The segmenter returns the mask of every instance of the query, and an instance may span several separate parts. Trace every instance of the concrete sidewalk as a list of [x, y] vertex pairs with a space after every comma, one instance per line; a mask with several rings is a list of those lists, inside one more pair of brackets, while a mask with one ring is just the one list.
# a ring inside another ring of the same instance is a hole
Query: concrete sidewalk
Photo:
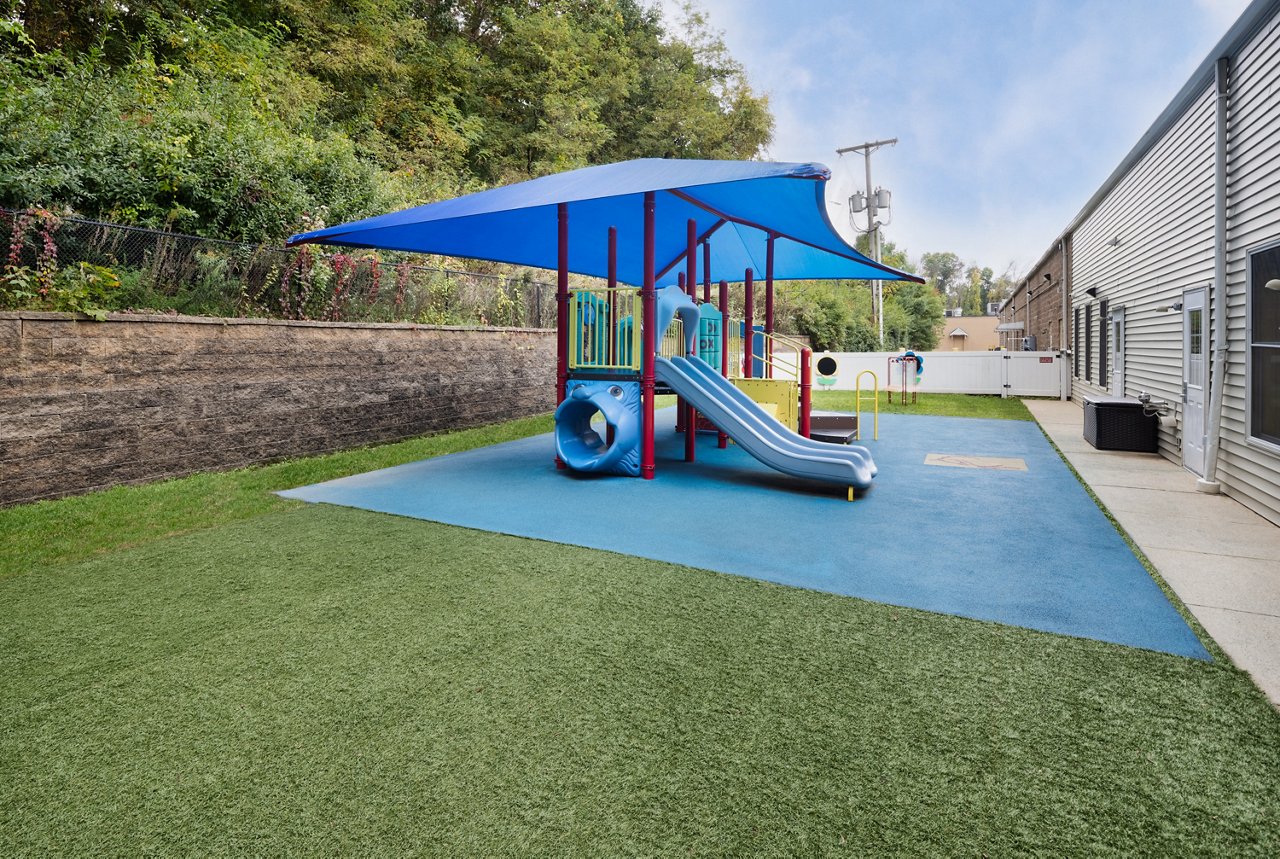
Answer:
[[1036, 420], [1209, 633], [1238, 666], [1247, 671], [1275, 704], [1280, 705], [1280, 528], [1227, 497], [1196, 492], [1194, 475], [1159, 455], [1096, 450], [1084, 440], [1082, 408], [1074, 402], [1024, 400]]

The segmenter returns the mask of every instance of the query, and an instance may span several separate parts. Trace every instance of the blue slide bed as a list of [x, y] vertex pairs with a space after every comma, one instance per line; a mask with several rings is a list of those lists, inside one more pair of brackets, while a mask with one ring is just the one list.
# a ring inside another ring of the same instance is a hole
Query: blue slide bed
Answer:
[[805, 439], [784, 427], [698, 357], [666, 359], [659, 357], [656, 361], [657, 379], [668, 386], [714, 423], [757, 461], [784, 474], [862, 489], [868, 488], [877, 473], [868, 451], [858, 446], [841, 446]]

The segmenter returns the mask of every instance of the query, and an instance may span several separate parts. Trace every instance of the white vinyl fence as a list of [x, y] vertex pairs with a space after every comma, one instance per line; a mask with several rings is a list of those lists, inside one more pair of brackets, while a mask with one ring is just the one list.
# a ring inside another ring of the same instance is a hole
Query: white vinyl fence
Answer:
[[[926, 393], [990, 394], [1003, 396], [1059, 397], [1062, 392], [1065, 359], [1059, 352], [926, 352], [921, 354], [924, 367], [918, 386], [913, 383], [909, 389]], [[889, 359], [901, 357], [901, 353], [824, 353], [814, 353], [814, 389], [853, 390], [858, 373], [867, 370], [874, 372], [882, 390], [890, 386], [900, 391], [903, 364], [893, 363]], [[825, 356], [835, 360], [834, 384], [826, 384], [819, 371], [820, 362]], [[864, 377], [862, 387], [867, 391], [871, 386], [870, 377]], [[910, 378], [914, 373], [913, 366], [907, 373]]]

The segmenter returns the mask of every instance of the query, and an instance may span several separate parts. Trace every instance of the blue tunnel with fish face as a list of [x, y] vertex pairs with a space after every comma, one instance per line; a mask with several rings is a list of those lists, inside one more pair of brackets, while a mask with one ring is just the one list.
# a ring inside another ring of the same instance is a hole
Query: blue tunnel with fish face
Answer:
[[[640, 383], [631, 381], [571, 381], [564, 400], [555, 412], [555, 445], [560, 460], [575, 471], [632, 476], [640, 476], [641, 408]], [[599, 414], [604, 420], [605, 437], [591, 422]]]

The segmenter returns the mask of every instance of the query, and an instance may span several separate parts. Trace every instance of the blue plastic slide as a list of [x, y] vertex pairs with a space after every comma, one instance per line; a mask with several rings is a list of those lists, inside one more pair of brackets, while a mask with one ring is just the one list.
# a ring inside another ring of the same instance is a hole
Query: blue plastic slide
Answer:
[[788, 430], [708, 365], [696, 357], [667, 359], [659, 357], [656, 362], [658, 380], [666, 384], [714, 423], [748, 453], [763, 464], [786, 474], [862, 489], [869, 488], [877, 470], [868, 451], [860, 446], [833, 445], [804, 438]]
[[865, 447], [857, 445], [833, 445], [829, 443], [807, 439], [793, 432], [765, 410], [749, 396], [705, 361], [690, 358], [686, 363], [686, 369], [697, 378], [709, 392], [735, 405], [742, 417], [754, 426], [757, 430], [776, 443], [800, 453], [816, 453], [820, 455], [848, 459], [859, 466], [868, 468], [873, 478], [879, 473], [870, 453]]

